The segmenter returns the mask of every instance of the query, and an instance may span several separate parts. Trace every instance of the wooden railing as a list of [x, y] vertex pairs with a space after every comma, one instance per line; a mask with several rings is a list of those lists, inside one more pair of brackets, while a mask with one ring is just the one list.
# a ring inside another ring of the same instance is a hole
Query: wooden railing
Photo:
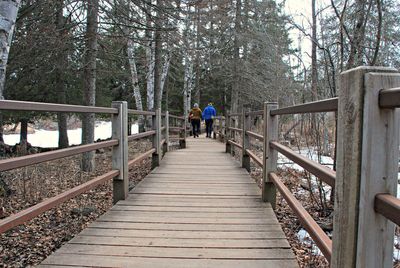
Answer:
[[[394, 223], [400, 225], [400, 200], [396, 198], [399, 151], [399, 112], [394, 109], [400, 107], [400, 75], [395, 69], [380, 67], [360, 67], [341, 74], [341, 83], [338, 98], [312, 102], [278, 109], [278, 103], [264, 103], [264, 110], [254, 111], [243, 109], [242, 113], [228, 114], [224, 123], [226, 127], [225, 131], [226, 153], [232, 153], [235, 147], [241, 151], [242, 167], [250, 171], [250, 160], [263, 169], [262, 188], [262, 200], [270, 202], [275, 207], [277, 189], [303, 225], [332, 267], [393, 267]], [[336, 149], [337, 165], [336, 172], [297, 153], [288, 147], [279, 143], [278, 130], [279, 115], [310, 113], [319, 112], [338, 112]], [[334, 219], [334, 228], [332, 241], [328, 236], [283, 183], [276, 172], [278, 153], [282, 154], [314, 175], [325, 183], [334, 188], [335, 196]], [[263, 135], [250, 131], [253, 116], [261, 116], [263, 121]], [[263, 143], [263, 154], [261, 159], [250, 148], [250, 139], [256, 139]], [[237, 138], [236, 133], [241, 135], [241, 142]], [[242, 127], [237, 127], [238, 118]], [[217, 134], [224, 135], [218, 130]]]
[[[126, 102], [113, 102], [111, 108], [105, 107], [95, 107], [71, 105], [17, 101], [0, 100], [0, 110], [55, 112], [82, 113], [93, 113], [110, 114], [112, 117], [112, 136], [110, 140], [46, 152], [0, 160], [0, 172], [33, 165], [44, 162], [67, 157], [107, 147], [112, 147], [112, 170], [87, 182], [66, 191], [12, 215], [0, 221], [0, 234], [14, 227], [24, 223], [32, 219], [40, 214], [106, 182], [113, 179], [113, 202], [115, 203], [126, 198], [128, 194], [129, 186], [129, 180], [128, 171], [138, 162], [151, 156], [152, 158], [152, 168], [158, 167], [163, 156], [169, 149], [169, 131], [179, 131], [180, 148], [185, 148], [186, 133], [184, 130], [185, 121], [182, 117], [171, 115], [166, 111], [163, 115], [160, 109], [153, 111], [148, 111], [128, 110]], [[128, 136], [128, 115], [152, 116], [152, 130]], [[152, 148], [145, 152], [130, 160], [128, 158], [128, 142], [152, 137]], [[170, 118], [172, 118], [175, 124], [173, 128], [169, 127]], [[177, 130], [176, 124], [180, 121], [181, 125]]]

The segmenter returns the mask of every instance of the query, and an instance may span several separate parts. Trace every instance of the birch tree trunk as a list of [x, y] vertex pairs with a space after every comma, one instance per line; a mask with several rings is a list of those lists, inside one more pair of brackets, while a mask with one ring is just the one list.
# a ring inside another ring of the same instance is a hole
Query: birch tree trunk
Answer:
[[127, 47], [127, 51], [130, 69], [133, 88], [133, 93], [135, 100], [136, 105], [136, 109], [143, 111], [143, 107], [141, 94], [140, 90], [139, 85], [137, 70], [134, 53], [134, 44], [132, 40], [128, 38]]
[[[65, 104], [67, 101], [66, 91], [66, 87], [64, 73], [64, 69], [67, 64], [67, 52], [63, 49], [58, 49], [57, 51], [56, 76], [56, 86], [58, 103]], [[57, 113], [58, 127], [58, 131], [59, 135], [58, 146], [60, 148], [67, 148], [69, 145], [67, 130], [67, 121], [68, 117], [66, 113]], [[64, 0], [57, 0], [56, 11], [56, 25], [59, 41], [62, 44], [64, 39], [65, 24], [66, 20], [64, 18], [63, 14]]]
[[163, 94], [165, 90], [164, 88], [166, 83], [165, 83], [168, 76], [169, 69], [171, 57], [170, 53], [167, 53], [166, 58], [165, 56], [165, 61], [163, 65], [160, 82], [161, 98], [163, 97]]
[[[97, 47], [98, 16], [98, 0], [87, 0], [87, 26], [85, 40], [86, 40], [85, 49], [86, 51], [84, 63], [84, 105], [91, 106], [95, 106], [96, 88], [96, 69]], [[85, 144], [93, 143], [94, 141], [95, 113], [84, 113], [82, 121], [82, 143]], [[82, 162], [82, 170], [90, 172], [95, 170], [95, 164], [94, 151], [86, 153], [84, 152]]]
[[[9, 52], [16, 20], [21, 1], [22, 0], [2, 0], [0, 3], [0, 100], [4, 100], [4, 92], [6, 76], [6, 69], [8, 61]], [[3, 125], [2, 114], [0, 111], [0, 142], [4, 142], [3, 137]]]
[[154, 46], [153, 37], [152, 33], [150, 29], [152, 26], [151, 15], [150, 17], [151, 12], [150, 5], [148, 5], [149, 9], [148, 8], [148, 12], [146, 15], [146, 30], [145, 35], [147, 40], [146, 53], [147, 73], [146, 77], [147, 95], [147, 110], [153, 110], [154, 106], [154, 69], [155, 65], [154, 52]]
[[[127, 47], [127, 52], [130, 69], [133, 89], [133, 94], [135, 99], [136, 107], [137, 110], [143, 111], [143, 107], [142, 98], [139, 86], [138, 76], [135, 58], [134, 51], [134, 43], [128, 36]], [[144, 130], [144, 118], [143, 116], [139, 116], [138, 124], [139, 126], [139, 132], [143, 132]]]
[[185, 119], [186, 119], [189, 113], [191, 106], [192, 83], [193, 69], [193, 67], [190, 61], [188, 56], [186, 54], [185, 59], [185, 64], [184, 83], [184, 97], [184, 111]]

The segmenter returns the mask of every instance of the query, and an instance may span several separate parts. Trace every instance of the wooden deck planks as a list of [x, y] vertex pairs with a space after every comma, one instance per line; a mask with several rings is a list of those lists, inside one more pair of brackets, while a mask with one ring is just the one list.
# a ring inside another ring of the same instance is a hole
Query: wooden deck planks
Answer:
[[47, 267], [202, 267], [252, 267], [299, 267], [270, 205], [260, 201], [260, 191], [256, 184], [244, 170], [224, 153], [224, 146], [212, 140], [201, 138], [196, 140], [188, 139], [187, 149], [168, 153], [160, 166], [151, 172], [130, 194], [127, 200], [121, 201], [87, 228], [44, 261], [40, 266]]

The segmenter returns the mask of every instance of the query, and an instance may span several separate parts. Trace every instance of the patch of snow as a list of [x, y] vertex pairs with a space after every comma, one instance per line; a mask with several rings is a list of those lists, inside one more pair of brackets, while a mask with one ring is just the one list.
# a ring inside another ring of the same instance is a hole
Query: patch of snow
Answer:
[[[294, 169], [298, 171], [303, 171], [304, 169], [299, 165], [298, 165], [283, 155], [279, 153], [278, 156], [278, 167], [279, 165], [283, 168], [287, 168]], [[319, 162], [318, 155], [318, 154], [315, 150], [311, 149], [301, 149], [297, 152], [299, 153], [303, 156], [307, 157], [309, 159], [314, 161]], [[334, 162], [332, 158], [327, 156], [320, 156], [321, 162], [321, 164], [328, 167], [332, 169], [333, 168], [333, 164]]]
[[[28, 141], [31, 145], [35, 147], [50, 148], [54, 148], [58, 147], [58, 131], [52, 131], [40, 129], [36, 129], [34, 133], [28, 135]], [[95, 140], [102, 139], [107, 139], [111, 137], [112, 133], [112, 125], [110, 121], [97, 121], [95, 124]], [[70, 130], [67, 131], [69, 141], [69, 145], [77, 145], [81, 144], [81, 139], [82, 131], [81, 127], [76, 129]], [[9, 145], [14, 145], [20, 142], [20, 134], [10, 134], [8, 135], [4, 135], [4, 142]], [[138, 133], [138, 124], [134, 124], [130, 126], [133, 134]]]
[[[395, 245], [394, 248], [393, 257], [394, 261], [400, 261], [400, 249], [397, 249]], [[394, 240], [394, 244], [400, 245], [400, 237], [399, 237], [395, 235]]]
[[298, 233], [297, 232], [297, 237], [301, 243], [305, 244], [307, 246], [312, 248], [312, 252], [314, 255], [323, 256], [322, 252], [320, 250], [313, 241], [311, 237], [308, 232], [304, 229], [300, 229]]

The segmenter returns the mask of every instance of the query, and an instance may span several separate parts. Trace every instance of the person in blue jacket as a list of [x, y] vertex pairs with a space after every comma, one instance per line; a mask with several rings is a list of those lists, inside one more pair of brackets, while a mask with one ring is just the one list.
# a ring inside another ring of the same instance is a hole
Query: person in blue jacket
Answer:
[[213, 127], [213, 120], [216, 115], [216, 110], [213, 106], [211, 102], [210, 102], [206, 108], [204, 110], [202, 116], [205, 121], [206, 125], [206, 136], [207, 138], [211, 138], [211, 134]]

